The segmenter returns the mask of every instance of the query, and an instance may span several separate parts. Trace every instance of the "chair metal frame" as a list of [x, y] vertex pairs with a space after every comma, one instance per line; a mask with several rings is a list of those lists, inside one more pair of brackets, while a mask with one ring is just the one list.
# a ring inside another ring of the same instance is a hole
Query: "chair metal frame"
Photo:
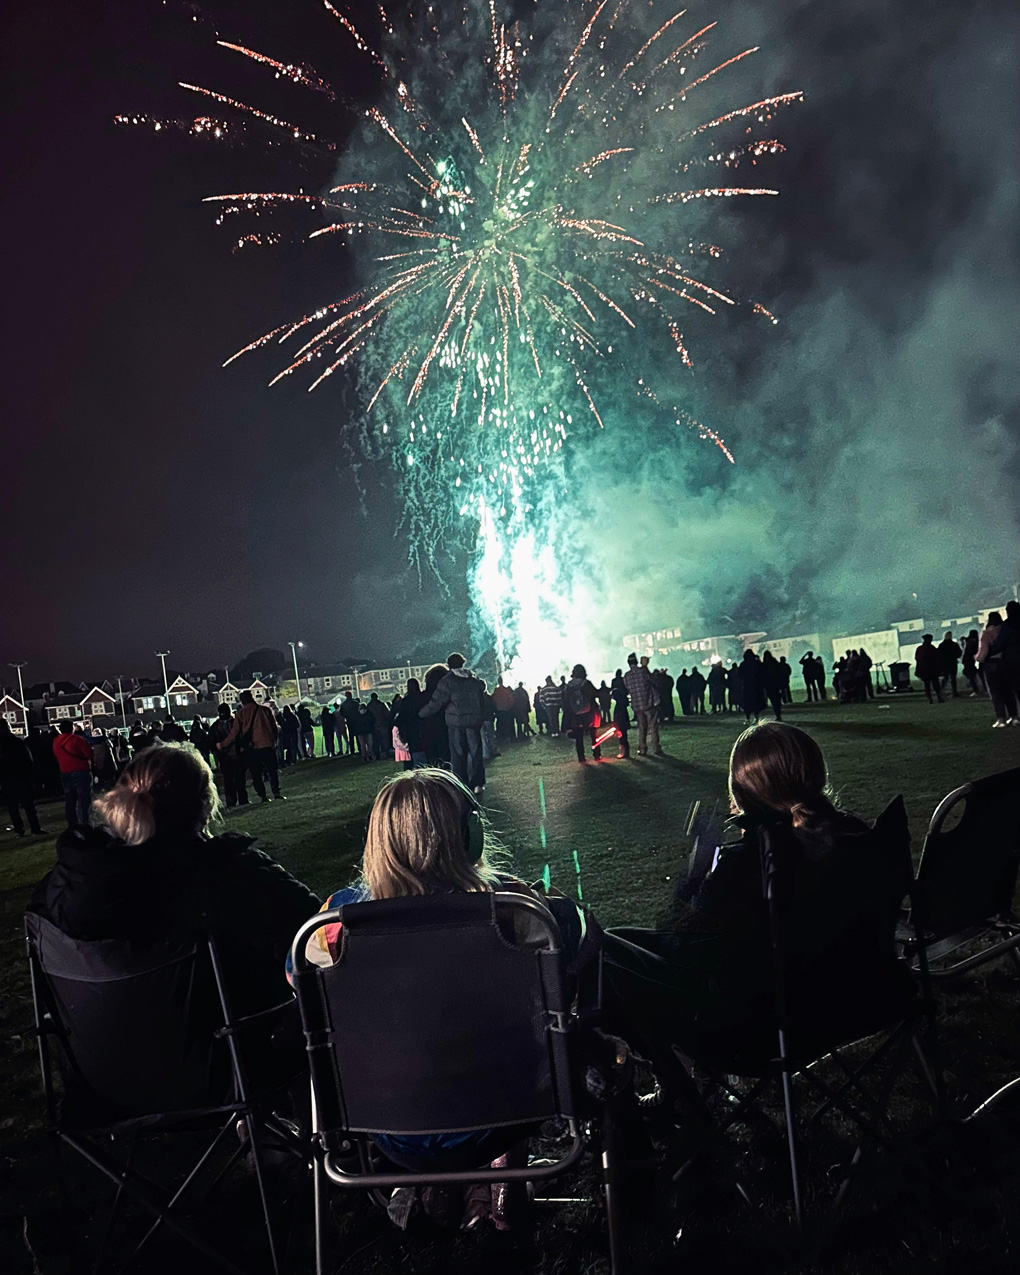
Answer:
[[[803, 1122], [804, 1134], [832, 1110], [854, 1123], [864, 1137], [854, 1150], [835, 1195], [817, 1232], [816, 1243], [821, 1243], [830, 1232], [860, 1164], [867, 1138], [907, 1163], [911, 1169], [930, 1179], [931, 1175], [922, 1162], [899, 1143], [885, 1110], [910, 1046], [935, 1113], [944, 1115], [945, 1103], [934, 1008], [930, 999], [920, 995], [904, 1017], [867, 1035], [841, 1041], [816, 1056], [798, 1056], [793, 1049], [784, 966], [782, 933], [777, 911], [777, 865], [769, 828], [759, 833], [763, 891], [768, 908], [774, 983], [774, 1000], [777, 1029], [777, 1054], [753, 1074], [751, 1088], [741, 1091], [729, 1078], [741, 1072], [695, 1058], [695, 1067], [708, 1072], [711, 1089], [724, 1094], [731, 1110], [714, 1126], [721, 1135], [738, 1123], [755, 1120], [773, 1133], [781, 1130], [785, 1136], [796, 1236], [802, 1244], [806, 1238], [801, 1156], [807, 1140], [798, 1130], [796, 1082], [821, 1103]], [[772, 1083], [781, 1086], [783, 1117], [781, 1126], [762, 1109], [761, 1102]], [[885, 1036], [880, 1045], [856, 1066], [848, 1062], [843, 1053], [876, 1036]], [[876, 1093], [864, 1085], [868, 1075], [890, 1054], [892, 1059], [888, 1075]], [[821, 1065], [831, 1060], [843, 1071], [841, 1079], [832, 1084], [819, 1075]], [[735, 1176], [736, 1189], [749, 1204], [752, 1200], [742, 1181]], [[678, 1179], [699, 1156], [697, 1150], [675, 1175]], [[929, 1055], [920, 1037], [927, 1027], [932, 1045]]]
[[[243, 1153], [250, 1149], [272, 1270], [277, 1275], [281, 1271], [279, 1244], [270, 1213], [262, 1143], [264, 1134], [301, 1160], [307, 1160], [307, 1146], [288, 1124], [257, 1106], [263, 1095], [251, 1091], [240, 1037], [254, 1025], [267, 1023], [289, 1007], [286, 1003], [247, 1017], [234, 1018], [215, 941], [208, 931], [176, 959], [209, 960], [223, 1023], [214, 1030], [214, 1039], [226, 1041], [233, 1087], [232, 1102], [184, 1111], [153, 1112], [137, 1118], [79, 1125], [63, 1121], [56, 1083], [58, 1050], [71, 1073], [79, 1069], [39, 952], [38, 932], [41, 925], [58, 928], [44, 918], [28, 912], [25, 918], [26, 946], [30, 973], [35, 1026], [47, 1118], [64, 1218], [71, 1216], [61, 1153], [64, 1146], [74, 1151], [117, 1187], [92, 1269], [94, 1275], [103, 1270], [123, 1205], [133, 1203], [155, 1220], [117, 1269], [126, 1271], [162, 1227], [213, 1262], [236, 1275], [249, 1274], [178, 1216], [183, 1200], [219, 1150], [226, 1158], [206, 1193], [213, 1190]], [[173, 1190], [159, 1184], [135, 1168], [134, 1159], [141, 1137], [204, 1129], [215, 1136]], [[120, 1137], [129, 1140], [126, 1155], [120, 1158], [98, 1143], [111, 1143]], [[228, 1151], [223, 1145], [243, 1120], [247, 1138]]]
[[[925, 897], [928, 878], [924, 863], [933, 862], [945, 822], [959, 804], [968, 800], [975, 791], [976, 782], [969, 782], [955, 789], [945, 796], [933, 812], [926, 834], [918, 867], [911, 914], [912, 932], [904, 931], [900, 936], [901, 945], [912, 966], [924, 981], [956, 978], [1003, 956], [1008, 956], [1016, 969], [1020, 972], [1020, 919], [1009, 910], [1009, 903], [1004, 898], [1005, 910], [993, 916], [974, 917], [972, 923], [952, 933], [936, 934], [929, 929], [930, 908]], [[947, 964], [941, 963], [963, 949], [983, 940], [990, 941], [979, 950]], [[1011, 775], [1020, 804], [1020, 768], [1000, 773], [1004, 783], [1009, 783]], [[1020, 846], [1017, 847], [1017, 862], [1009, 892], [1010, 902], [1015, 892], [1020, 863]], [[969, 863], [964, 869], [971, 870]]]
[[[312, 1135], [317, 1275], [325, 1275], [324, 1234], [327, 1214], [326, 1181], [345, 1189], [389, 1190], [396, 1187], [538, 1182], [558, 1178], [577, 1166], [595, 1138], [578, 1120], [570, 1069], [555, 1067], [557, 1089], [568, 1094], [568, 1111], [555, 1113], [564, 1121], [571, 1144], [560, 1158], [523, 1167], [485, 1167], [448, 1171], [377, 1170], [380, 1153], [372, 1147], [367, 1134], [323, 1127], [321, 1099], [325, 1086], [337, 1086], [339, 1071], [334, 1072], [334, 1055], [325, 997], [321, 993], [320, 977], [329, 971], [307, 961], [306, 944], [311, 935], [324, 926], [341, 921], [344, 908], [318, 914], [300, 927], [293, 942], [291, 957], [296, 992], [305, 1029], [312, 1093]], [[619, 1275], [621, 1268], [615, 1136], [607, 1126], [599, 1148], [611, 1275]], [[490, 896], [494, 926], [496, 908], [523, 910], [540, 923], [545, 941], [541, 951], [556, 963], [557, 977], [562, 981], [562, 953], [560, 932], [554, 917], [541, 902], [523, 894], [496, 892]], [[566, 1037], [580, 1026], [568, 1009], [542, 1007], [546, 1033]], [[354, 1172], [342, 1166], [337, 1155], [342, 1152], [350, 1160], [356, 1154], [361, 1168]], [[608, 1104], [606, 1126], [613, 1125]], [[346, 910], [367, 906], [354, 904]]]

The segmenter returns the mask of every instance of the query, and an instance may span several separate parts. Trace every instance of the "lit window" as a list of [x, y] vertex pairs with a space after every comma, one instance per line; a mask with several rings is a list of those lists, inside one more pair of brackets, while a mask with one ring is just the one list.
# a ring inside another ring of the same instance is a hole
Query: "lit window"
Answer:
[[4, 719], [10, 722], [18, 722], [18, 716], [15, 712], [9, 711], [4, 711]]
[[102, 714], [106, 714], [108, 710], [107, 705], [103, 702], [94, 702], [90, 705], [91, 711], [94, 715]]
[[322, 681], [325, 689], [332, 689], [332, 677], [323, 677]]
[[56, 711], [56, 716], [59, 718], [68, 718], [70, 715], [70, 709], [66, 706], [57, 706]]
[[176, 705], [183, 706], [187, 706], [189, 703], [189, 696], [185, 694], [176, 694], [174, 701]]

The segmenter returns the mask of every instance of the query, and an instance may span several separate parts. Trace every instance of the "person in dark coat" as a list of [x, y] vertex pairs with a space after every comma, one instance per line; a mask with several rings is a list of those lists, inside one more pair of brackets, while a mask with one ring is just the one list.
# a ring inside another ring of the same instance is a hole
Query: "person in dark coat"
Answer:
[[302, 756], [308, 758], [315, 758], [314, 722], [310, 708], [306, 705], [302, 704], [297, 707], [297, 716], [299, 724], [299, 749]]
[[602, 1005], [608, 1029], [649, 1050], [648, 1056], [667, 1065], [673, 1044], [694, 1059], [720, 1037], [759, 1038], [775, 1049], [773, 967], [768, 910], [762, 887], [758, 829], [772, 825], [790, 840], [785, 896], [802, 921], [789, 931], [796, 948], [785, 953], [793, 1013], [815, 1025], [846, 1014], [848, 1005], [866, 1010], [885, 995], [911, 996], [910, 971], [896, 957], [895, 934], [899, 906], [910, 882], [899, 857], [889, 853], [886, 838], [906, 838], [905, 813], [899, 799], [878, 820], [874, 830], [857, 817], [837, 809], [830, 798], [824, 756], [808, 734], [784, 723], [766, 723], [746, 729], [736, 741], [730, 760], [730, 792], [736, 835], [720, 847], [707, 845], [706, 862], [679, 887], [671, 912], [654, 931], [631, 928], [608, 930], [602, 945], [607, 996]]
[[612, 717], [612, 692], [610, 688], [603, 679], [596, 691], [601, 720], [604, 722], [610, 721]]
[[629, 699], [622, 675], [622, 671], [618, 670], [618, 676], [614, 678], [612, 685], [613, 704], [612, 721], [617, 730], [619, 738], [619, 748], [618, 759], [625, 759], [630, 757], [629, 737], [630, 719]]
[[335, 724], [333, 711], [328, 703], [321, 708], [320, 721], [323, 739], [324, 752], [327, 757], [334, 757], [336, 753]]
[[517, 737], [522, 738], [533, 734], [530, 724], [531, 696], [520, 681], [514, 691], [514, 713]]
[[747, 721], [758, 717], [765, 707], [766, 699], [761, 663], [753, 650], [747, 648], [740, 666], [741, 680], [741, 706]]
[[0, 717], [0, 798], [6, 804], [10, 820], [16, 836], [20, 838], [25, 835], [25, 826], [21, 816], [23, 810], [31, 834], [43, 835], [34, 801], [33, 778], [34, 764], [32, 754], [26, 742], [13, 734], [7, 721]]
[[814, 660], [815, 687], [817, 699], [821, 701], [827, 701], [826, 680], [826, 671], [824, 661], [819, 654]]
[[962, 671], [970, 689], [971, 698], [979, 697], [977, 657], [980, 641], [980, 635], [976, 629], [971, 629], [964, 641], [962, 651]]
[[208, 764], [209, 761], [209, 753], [208, 734], [206, 725], [201, 717], [196, 717], [193, 722], [187, 739]]
[[377, 721], [367, 704], [355, 700], [357, 710], [353, 728], [355, 732], [359, 754], [367, 763], [376, 759], [375, 742]]
[[394, 715], [394, 723], [411, 756], [411, 766], [420, 768], [427, 764], [423, 738], [425, 725], [420, 716], [420, 710], [428, 702], [417, 679], [411, 677], [406, 683], [406, 690]]
[[710, 709], [713, 714], [724, 712], [726, 705], [726, 671], [720, 662], [712, 664], [707, 679]]
[[680, 705], [681, 715], [691, 715], [691, 704], [690, 697], [691, 693], [690, 678], [687, 669], [683, 668], [680, 675], [675, 679], [675, 685]]
[[953, 637], [951, 632], [947, 632], [937, 648], [941, 664], [942, 688], [950, 691], [953, 698], [958, 698], [958, 687], [957, 682], [959, 663], [963, 653], [960, 646]]
[[732, 712], [739, 711], [743, 697], [743, 681], [740, 667], [734, 661], [727, 672], [727, 687], [728, 709]]
[[761, 657], [761, 666], [762, 688], [765, 697], [771, 705], [777, 721], [782, 721], [782, 693], [783, 681], [781, 672], [777, 661], [770, 651], [766, 650]]
[[922, 643], [915, 650], [915, 674], [923, 684], [929, 703], [944, 702], [941, 691], [942, 663], [938, 648], [933, 645], [933, 634], [923, 634]]
[[230, 733], [233, 725], [231, 708], [227, 703], [220, 703], [217, 720], [211, 725], [208, 734], [209, 745], [223, 780], [225, 805], [228, 809], [249, 804], [247, 789], [247, 766], [245, 758], [236, 739], [224, 747], [220, 748]]
[[283, 756], [282, 765], [286, 767], [295, 764], [299, 755], [300, 723], [297, 716], [289, 705], [285, 705], [281, 713], [280, 724], [280, 732]]
[[601, 760], [601, 750], [596, 741], [597, 732], [601, 723], [595, 687], [587, 677], [586, 668], [578, 663], [573, 669], [570, 680], [566, 685], [563, 696], [564, 718], [563, 727], [566, 734], [574, 739], [578, 761], [584, 764], [586, 760], [584, 743], [585, 733], [590, 734], [592, 746], [592, 760]]
[[706, 710], [704, 698], [707, 684], [706, 678], [701, 672], [699, 668], [695, 667], [690, 674], [689, 683], [689, 698], [691, 706], [691, 712], [695, 714], [704, 714]]
[[1002, 659], [999, 671], [1001, 691], [1006, 702], [1014, 704], [1013, 715], [1010, 719], [1015, 725], [1020, 719], [1016, 715], [1020, 710], [1020, 602], [1012, 600], [1006, 604], [1004, 621], [989, 649], [989, 657]]
[[778, 661], [780, 668], [780, 672], [782, 684], [782, 702], [788, 704], [792, 703], [791, 683], [792, 669], [788, 663], [785, 656], [781, 656]]
[[[447, 658], [448, 671], [437, 684], [429, 701], [419, 712], [424, 719], [443, 713], [448, 733], [451, 770], [476, 795], [485, 788], [485, 773], [482, 752], [481, 729], [484, 718], [485, 684], [467, 669], [463, 655], [455, 651]], [[512, 718], [513, 693], [509, 692]]]
[[373, 749], [376, 758], [381, 760], [386, 758], [391, 750], [392, 739], [391, 734], [392, 727], [390, 711], [386, 704], [381, 700], [376, 692], [372, 692], [367, 705], [368, 710], [372, 715], [374, 720], [373, 735]]
[[[444, 714], [435, 714], [422, 719], [421, 738], [428, 766], [450, 768], [450, 754], [449, 737]], [[426, 672], [423, 693], [426, 703], [430, 702], [440, 682], [449, 672], [447, 665], [442, 663], [431, 666]]]
[[[254, 845], [253, 838], [233, 832], [211, 837], [208, 830], [218, 805], [211, 769], [188, 744], [141, 751], [128, 765], [114, 788], [96, 798], [93, 808], [101, 826], [70, 829], [57, 840], [55, 866], [33, 892], [27, 910], [49, 920], [67, 936], [85, 941], [199, 937], [205, 925], [215, 938], [233, 1011], [238, 1017], [258, 1013], [291, 1000], [284, 965], [294, 933], [320, 906], [315, 894]], [[267, 1066], [274, 1062], [274, 1047], [267, 1040], [261, 1046]], [[245, 1046], [259, 1050], [259, 1036], [253, 1031]]]
[[[536, 688], [532, 700], [534, 714], [537, 733], [540, 734], [548, 733], [548, 719], [544, 708], [541, 701], [541, 688]], [[487, 697], [491, 700], [491, 696]]]

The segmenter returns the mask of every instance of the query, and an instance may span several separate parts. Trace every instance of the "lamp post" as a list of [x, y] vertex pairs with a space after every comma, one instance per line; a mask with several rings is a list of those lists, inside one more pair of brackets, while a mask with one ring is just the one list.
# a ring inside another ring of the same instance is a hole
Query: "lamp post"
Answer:
[[305, 646], [303, 642], [288, 641], [292, 652], [292, 658], [297, 690], [297, 700], [300, 704], [301, 696], [301, 692], [300, 679], [296, 654], [296, 648]]
[[126, 719], [124, 693], [122, 687], [122, 675], [117, 675], [118, 696], [120, 701], [121, 716], [122, 722], [122, 729], [126, 730]]
[[161, 661], [165, 693], [165, 702], [167, 713], [170, 719], [173, 719], [173, 714], [169, 699], [169, 693], [165, 659], [171, 652], [158, 652], [154, 652]]

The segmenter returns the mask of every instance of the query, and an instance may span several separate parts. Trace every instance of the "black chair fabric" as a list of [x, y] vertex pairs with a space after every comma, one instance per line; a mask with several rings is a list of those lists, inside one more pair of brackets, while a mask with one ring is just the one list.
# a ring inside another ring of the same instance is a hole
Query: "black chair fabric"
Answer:
[[356, 904], [339, 909], [342, 939], [337, 963], [329, 969], [311, 971], [321, 989], [343, 1107], [340, 1117], [349, 1132], [413, 1135], [525, 1125], [567, 1113], [569, 1093], [557, 1081], [566, 1065], [565, 1044], [549, 1041], [548, 1014], [566, 1010], [558, 956], [515, 941], [512, 927], [498, 918], [493, 894], [451, 894]]
[[66, 1087], [61, 1119], [82, 1128], [159, 1113], [187, 1111], [219, 1104], [231, 1096], [230, 1065], [225, 1045], [214, 1037], [223, 1020], [205, 948], [201, 941], [156, 939], [143, 943], [121, 940], [79, 940], [68, 937], [47, 920], [29, 912], [25, 918], [56, 1019], [57, 1035], [63, 1044], [60, 1061]]
[[925, 933], [936, 939], [958, 934], [1011, 911], [1020, 863], [1020, 767], [978, 779], [962, 789], [963, 813], [958, 823], [946, 831], [940, 826], [959, 802], [952, 803], [932, 825], [925, 840], [917, 876], [921, 925]]

